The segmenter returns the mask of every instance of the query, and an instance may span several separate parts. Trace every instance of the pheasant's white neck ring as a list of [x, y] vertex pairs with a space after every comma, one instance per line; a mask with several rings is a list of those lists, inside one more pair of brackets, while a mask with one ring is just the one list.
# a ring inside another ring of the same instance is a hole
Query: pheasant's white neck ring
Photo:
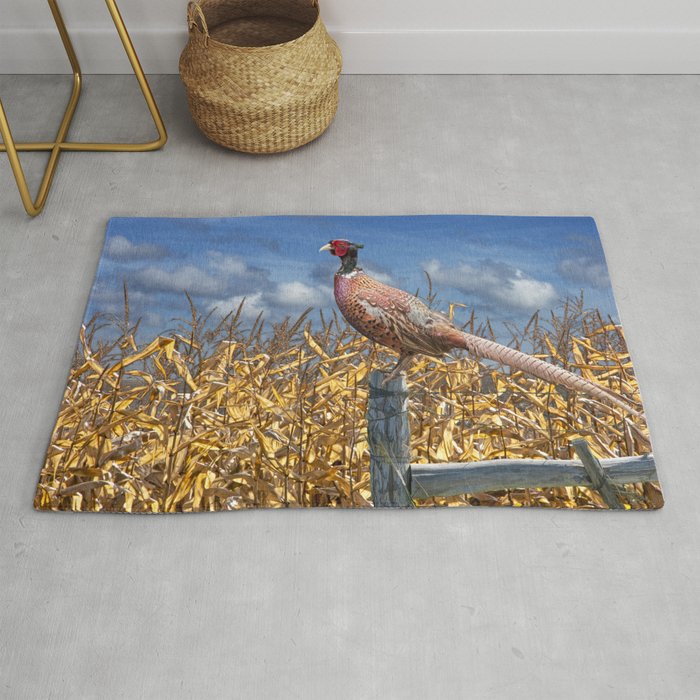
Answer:
[[344, 272], [342, 266], [336, 273], [337, 276], [341, 276], [345, 278], [351, 279], [363, 273], [362, 268], [358, 267], [355, 268], [349, 272]]

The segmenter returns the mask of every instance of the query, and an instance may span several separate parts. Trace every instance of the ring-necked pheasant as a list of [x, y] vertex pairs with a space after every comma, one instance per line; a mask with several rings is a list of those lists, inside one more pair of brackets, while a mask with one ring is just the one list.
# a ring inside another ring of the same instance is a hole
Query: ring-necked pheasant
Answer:
[[459, 329], [444, 315], [431, 309], [416, 296], [378, 281], [367, 274], [357, 265], [358, 251], [363, 245], [340, 239], [331, 241], [320, 249], [340, 258], [341, 265], [334, 277], [334, 295], [340, 311], [349, 324], [367, 338], [391, 349], [399, 355], [398, 363], [385, 381], [401, 372], [414, 356], [419, 354], [440, 357], [454, 349], [464, 349], [474, 356], [489, 359], [528, 373], [548, 382], [561, 385], [569, 389], [583, 392], [597, 399], [621, 408], [634, 415], [640, 414], [618, 395], [571, 372], [540, 359], [484, 338], [467, 333]]

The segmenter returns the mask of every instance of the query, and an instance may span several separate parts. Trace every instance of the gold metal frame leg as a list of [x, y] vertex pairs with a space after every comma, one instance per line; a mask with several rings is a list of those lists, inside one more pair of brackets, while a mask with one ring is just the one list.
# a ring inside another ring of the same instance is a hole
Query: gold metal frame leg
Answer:
[[[71, 66], [73, 74], [73, 85], [72, 92], [54, 142], [38, 142], [16, 143], [13, 138], [6, 113], [0, 99], [0, 134], [4, 142], [0, 145], [0, 152], [7, 152], [10, 163], [25, 210], [31, 216], [35, 216], [41, 212], [45, 204], [52, 182], [59, 156], [64, 151], [131, 152], [140, 152], [160, 149], [168, 141], [165, 127], [149, 85], [115, 0], [104, 0], [107, 6], [152, 117], [158, 133], [158, 139], [143, 143], [106, 143], [73, 142], [65, 141], [81, 92], [82, 77], [79, 63], [56, 0], [47, 0]], [[22, 151], [50, 151], [49, 160], [35, 200], [32, 199], [18, 154]]]

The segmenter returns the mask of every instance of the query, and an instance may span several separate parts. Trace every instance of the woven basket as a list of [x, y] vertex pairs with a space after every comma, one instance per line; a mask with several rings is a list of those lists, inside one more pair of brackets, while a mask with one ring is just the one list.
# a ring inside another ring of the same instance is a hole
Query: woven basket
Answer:
[[255, 153], [270, 153], [286, 151], [307, 143], [320, 135], [334, 119], [338, 101], [338, 82], [342, 61], [338, 47], [328, 34], [320, 17], [317, 0], [202, 0], [188, 4], [189, 40], [180, 58], [180, 74], [185, 86], [192, 115], [199, 128], [212, 141], [234, 150]]

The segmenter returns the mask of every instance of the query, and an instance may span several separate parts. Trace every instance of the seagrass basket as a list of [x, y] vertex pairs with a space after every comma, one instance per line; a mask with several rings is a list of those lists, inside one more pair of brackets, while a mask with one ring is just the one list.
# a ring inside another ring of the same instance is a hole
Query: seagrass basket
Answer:
[[180, 57], [180, 74], [186, 89], [190, 109], [195, 122], [207, 137], [218, 144], [234, 150], [255, 153], [270, 153], [287, 151], [307, 143], [323, 133], [335, 116], [338, 102], [338, 79], [342, 65], [340, 50], [328, 34], [320, 16], [317, 0], [200, 0], [188, 4], [189, 40]]

